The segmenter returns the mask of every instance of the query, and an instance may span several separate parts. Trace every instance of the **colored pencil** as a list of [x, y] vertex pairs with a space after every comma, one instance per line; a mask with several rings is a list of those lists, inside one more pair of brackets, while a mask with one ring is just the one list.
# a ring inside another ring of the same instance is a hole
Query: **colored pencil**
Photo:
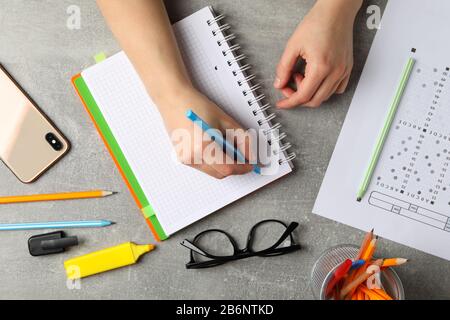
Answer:
[[372, 239], [362, 257], [362, 259], [366, 261], [366, 262], [370, 261], [376, 249], [377, 238], [373, 239]]
[[326, 293], [326, 296], [329, 297], [333, 291], [334, 288], [339, 281], [343, 279], [343, 278], [348, 272], [352, 266], [352, 262], [350, 259], [346, 259], [335, 271], [332, 280], [329, 282]]
[[[352, 295], [359, 285], [363, 283], [365, 281], [377, 271], [368, 271], [367, 269], [362, 273], [360, 274], [345, 287], [344, 286], [340, 293], [340, 298], [343, 299], [349, 294]], [[373, 263], [373, 265], [377, 266], [381, 266], [382, 262], [382, 258]]]
[[398, 85], [395, 96], [392, 102], [387, 116], [385, 122], [384, 126], [379, 136], [375, 147], [372, 153], [371, 160], [357, 194], [357, 201], [361, 201], [363, 198], [367, 190], [372, 178], [374, 172], [388, 136], [393, 122], [409, 79], [415, 64], [415, 58], [410, 57], [407, 62], [404, 68], [401, 79]]
[[400, 258], [392, 258], [388, 259], [384, 259], [382, 266], [383, 267], [388, 267], [399, 266], [404, 264], [408, 262], [408, 259]]
[[359, 260], [354, 261], [353, 260], [352, 265], [350, 270], [356, 270], [363, 266], [365, 264], [365, 260], [361, 259]]
[[28, 195], [18, 196], [12, 196], [0, 197], [0, 204], [8, 204], [19, 203], [32, 202], [49, 201], [70, 200], [77, 199], [100, 198], [109, 196], [116, 193], [111, 191], [95, 190], [93, 191], [75, 192], [67, 193], [45, 194]]
[[84, 228], [105, 227], [113, 224], [113, 222], [105, 220], [93, 220], [91, 221], [68, 221], [50, 222], [28, 223], [3, 224], [0, 224], [0, 231], [6, 231], [27, 230], [50, 229], [55, 229], [78, 228]]
[[366, 233], [366, 234], [361, 245], [359, 252], [356, 258], [356, 260], [358, 260], [362, 259], [362, 257], [370, 242], [373, 238], [373, 233], [374, 229], [373, 228], [370, 232]]

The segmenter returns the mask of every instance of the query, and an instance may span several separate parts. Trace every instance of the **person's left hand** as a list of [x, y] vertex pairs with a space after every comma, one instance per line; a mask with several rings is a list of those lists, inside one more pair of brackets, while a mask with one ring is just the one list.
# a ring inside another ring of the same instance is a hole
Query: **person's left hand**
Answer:
[[[353, 64], [353, 28], [354, 20], [357, 10], [351, 10], [350, 6], [337, 6], [338, 2], [343, 0], [334, 0], [333, 4], [328, 0], [319, 0], [314, 7], [298, 27], [288, 42], [277, 68], [277, 77], [273, 86], [280, 90], [285, 98], [277, 103], [277, 108], [288, 109], [301, 105], [308, 107], [318, 107], [335, 93], [340, 94], [344, 92], [348, 84]], [[294, 69], [299, 59], [306, 61], [305, 74], [296, 73]], [[296, 91], [288, 85], [291, 79], [296, 85]]]

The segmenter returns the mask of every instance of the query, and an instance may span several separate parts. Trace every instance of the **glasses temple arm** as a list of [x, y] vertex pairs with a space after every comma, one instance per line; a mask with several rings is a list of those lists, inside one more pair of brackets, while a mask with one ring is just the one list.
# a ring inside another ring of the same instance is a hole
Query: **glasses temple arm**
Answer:
[[[271, 247], [266, 250], [270, 250], [278, 247], [280, 244], [284, 242], [287, 237], [291, 235], [294, 230], [298, 227], [298, 223], [294, 222], [292, 222], [285, 231], [276, 243]], [[266, 251], [265, 249], [264, 251]]]

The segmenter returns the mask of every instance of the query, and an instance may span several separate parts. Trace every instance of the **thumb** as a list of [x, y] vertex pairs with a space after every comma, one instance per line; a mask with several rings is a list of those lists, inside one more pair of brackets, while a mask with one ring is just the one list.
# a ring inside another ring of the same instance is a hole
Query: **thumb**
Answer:
[[274, 85], [275, 88], [279, 89], [283, 88], [288, 84], [290, 79], [292, 75], [293, 70], [298, 60], [298, 53], [289, 43], [286, 47], [284, 52], [277, 67], [276, 73], [276, 77]]

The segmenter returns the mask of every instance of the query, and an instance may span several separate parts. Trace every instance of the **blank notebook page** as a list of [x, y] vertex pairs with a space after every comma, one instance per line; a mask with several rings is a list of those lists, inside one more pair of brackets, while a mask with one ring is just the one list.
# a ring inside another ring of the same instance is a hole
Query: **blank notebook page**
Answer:
[[[282, 164], [275, 175], [259, 176], [253, 173], [242, 176], [234, 176], [219, 181], [182, 164], [177, 161], [172, 145], [157, 108], [152, 101], [134, 68], [124, 53], [121, 52], [81, 73], [101, 111], [130, 165], [166, 234], [169, 235], [290, 172], [292, 167], [287, 163]], [[174, 25], [174, 29], [186, 64], [192, 79], [197, 88], [220, 106], [246, 128], [259, 128], [257, 122], [265, 116], [255, 117], [248, 105], [249, 96], [245, 97], [242, 93], [248, 86], [239, 87], [236, 78], [222, 53], [228, 44], [219, 47], [206, 21], [214, 17], [210, 8], [206, 8]]]

